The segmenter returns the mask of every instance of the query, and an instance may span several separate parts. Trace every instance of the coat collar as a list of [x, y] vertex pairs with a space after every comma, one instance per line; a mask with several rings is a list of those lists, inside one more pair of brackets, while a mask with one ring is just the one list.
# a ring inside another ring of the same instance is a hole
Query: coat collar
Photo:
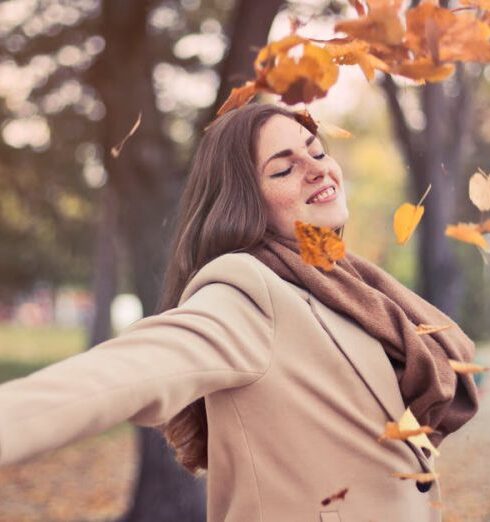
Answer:
[[[346, 315], [339, 313], [324, 305], [318, 299], [305, 289], [288, 282], [294, 289], [309, 305], [313, 313], [323, 328], [330, 336], [337, 347], [344, 355], [391, 421], [398, 422], [406, 409], [400, 393], [396, 375], [386, 354], [380, 342], [359, 327], [352, 328], [356, 321]], [[432, 471], [433, 467], [423, 451], [407, 439], [405, 442], [415, 454], [425, 471]]]

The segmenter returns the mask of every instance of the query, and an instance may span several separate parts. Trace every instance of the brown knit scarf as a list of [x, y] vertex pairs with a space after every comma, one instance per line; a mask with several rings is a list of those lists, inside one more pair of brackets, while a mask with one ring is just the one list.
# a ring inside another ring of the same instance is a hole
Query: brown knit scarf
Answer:
[[[250, 253], [267, 265], [282, 278], [306, 289], [328, 307], [353, 319], [371, 335], [379, 340], [394, 368], [405, 405], [409, 407], [421, 425], [428, 425], [437, 430], [428, 436], [436, 448], [445, 436], [461, 427], [475, 414], [478, 408], [477, 388], [471, 374], [456, 374], [448, 362], [448, 358], [469, 363], [475, 354], [475, 344], [448, 316], [399, 282], [388, 273], [361, 256], [349, 252], [329, 271], [306, 264], [299, 255], [299, 248], [296, 240], [277, 236], [273, 239], [268, 238]], [[430, 334], [417, 335], [415, 327], [421, 323], [436, 325], [453, 324], [450, 328]]]

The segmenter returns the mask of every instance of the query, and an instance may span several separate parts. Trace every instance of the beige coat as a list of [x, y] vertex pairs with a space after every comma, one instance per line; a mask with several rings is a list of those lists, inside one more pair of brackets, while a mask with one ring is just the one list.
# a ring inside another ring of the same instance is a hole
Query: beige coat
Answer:
[[[207, 488], [208, 522], [440, 522], [440, 511], [430, 504], [441, 499], [437, 480], [427, 492], [419, 491], [414, 481], [394, 478], [392, 472], [422, 472], [434, 467], [434, 460], [406, 441], [377, 442], [387, 421], [398, 420], [405, 410], [393, 369], [380, 343], [345, 316], [332, 311], [303, 289], [281, 279], [268, 267], [245, 252], [222, 255], [202, 268], [187, 286], [177, 308], [135, 322], [119, 336], [28, 376], [0, 386], [0, 464], [10, 464], [102, 431], [126, 419], [141, 427], [163, 424], [198, 397], [205, 396], [209, 430]], [[322, 506], [322, 500], [344, 488], [349, 488], [345, 498]]]

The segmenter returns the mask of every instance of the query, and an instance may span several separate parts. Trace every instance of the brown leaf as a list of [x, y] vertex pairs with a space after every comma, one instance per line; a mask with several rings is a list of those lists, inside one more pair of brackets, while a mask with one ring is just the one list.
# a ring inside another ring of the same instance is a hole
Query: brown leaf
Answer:
[[[252, 81], [247, 81], [245, 84], [239, 87], [233, 88], [230, 94], [223, 104], [222, 104], [217, 113], [217, 117], [231, 110], [242, 106], [249, 102], [253, 98], [257, 92], [257, 87], [256, 82]], [[204, 130], [208, 129], [206, 127]]]
[[344, 488], [338, 492], [331, 495], [322, 500], [321, 503], [324, 506], [328, 505], [332, 502], [339, 499], [344, 500], [347, 492], [348, 492], [348, 488]]
[[128, 139], [134, 134], [139, 127], [141, 123], [142, 115], [142, 114], [141, 110], [136, 121], [133, 126], [129, 132], [118, 145], [112, 147], [111, 150], [111, 155], [116, 158], [120, 155], [121, 152], [123, 147]]

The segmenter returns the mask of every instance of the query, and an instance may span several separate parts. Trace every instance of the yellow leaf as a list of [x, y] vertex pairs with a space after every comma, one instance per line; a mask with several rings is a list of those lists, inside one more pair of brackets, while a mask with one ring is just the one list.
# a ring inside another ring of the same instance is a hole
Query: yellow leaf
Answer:
[[402, 204], [395, 212], [393, 218], [393, 227], [397, 240], [397, 244], [405, 244], [411, 237], [422, 217], [425, 209], [421, 204], [424, 200], [431, 188], [431, 184], [429, 184], [428, 188], [416, 206], [409, 203]]
[[478, 373], [486, 371], [490, 369], [489, 367], [485, 367], [474, 363], [468, 363], [455, 360], [449, 359], [449, 363], [455, 372], [465, 374], [474, 373]]
[[420, 323], [416, 328], [416, 332], [419, 336], [420, 335], [438, 332], [453, 326], [452, 324], [448, 324], [440, 326], [431, 325], [422, 323]]
[[403, 480], [408, 479], [413, 479], [419, 482], [424, 483], [433, 481], [439, 477], [439, 473], [434, 472], [424, 473], [414, 473], [394, 472], [392, 475]]
[[415, 230], [423, 215], [424, 211], [424, 206], [415, 206], [409, 203], [404, 203], [396, 210], [393, 219], [393, 228], [396, 235], [398, 244], [405, 244], [410, 238]]
[[469, 197], [473, 204], [481, 211], [486, 211], [490, 210], [490, 176], [480, 169], [480, 170], [472, 175], [469, 181]]

